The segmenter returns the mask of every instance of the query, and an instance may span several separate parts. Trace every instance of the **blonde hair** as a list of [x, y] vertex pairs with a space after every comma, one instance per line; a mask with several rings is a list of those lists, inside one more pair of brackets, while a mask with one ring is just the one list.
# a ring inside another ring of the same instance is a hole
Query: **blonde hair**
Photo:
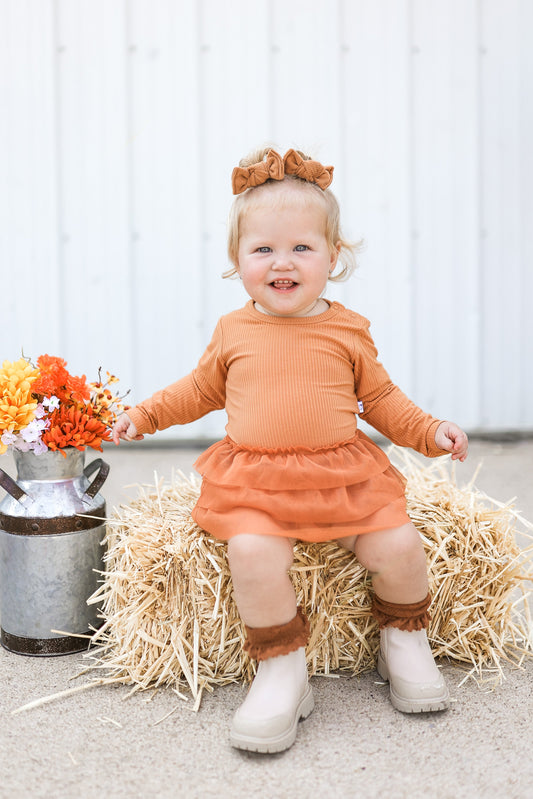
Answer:
[[[228, 225], [228, 256], [234, 266], [222, 274], [224, 278], [234, 277], [238, 275], [238, 252], [242, 219], [246, 213], [257, 208], [264, 203], [266, 198], [282, 207], [290, 201], [294, 202], [294, 192], [291, 190], [291, 200], [287, 199], [287, 188], [299, 188], [302, 193], [302, 202], [317, 202], [326, 213], [326, 239], [331, 252], [338, 252], [338, 261], [341, 265], [341, 270], [330, 275], [329, 280], [336, 282], [348, 279], [356, 267], [356, 253], [360, 250], [361, 242], [357, 243], [350, 242], [344, 239], [340, 227], [340, 210], [338, 202], [332, 191], [328, 188], [324, 190], [312, 183], [293, 175], [285, 175], [281, 181], [269, 179], [264, 184], [248, 189], [236, 197], [229, 212]], [[239, 162], [239, 166], [246, 167], [263, 160], [271, 147], [265, 147], [248, 155]], [[309, 156], [300, 151], [296, 151], [306, 160], [310, 160]]]

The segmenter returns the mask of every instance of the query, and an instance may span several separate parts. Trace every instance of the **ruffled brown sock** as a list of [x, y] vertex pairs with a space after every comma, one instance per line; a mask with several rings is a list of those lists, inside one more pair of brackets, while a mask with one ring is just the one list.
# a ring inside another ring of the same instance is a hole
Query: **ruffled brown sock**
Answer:
[[252, 628], [245, 625], [247, 639], [244, 645], [244, 649], [251, 658], [259, 661], [285, 654], [292, 652], [307, 644], [309, 638], [310, 628], [308, 620], [299, 606], [296, 615], [291, 621], [285, 624], [259, 628]]
[[374, 617], [378, 621], [380, 629], [387, 627], [395, 627], [405, 631], [412, 631], [421, 630], [427, 628], [431, 619], [428, 609], [431, 603], [431, 596], [428, 592], [427, 598], [417, 603], [407, 604], [398, 604], [385, 601], [375, 594], [372, 603], [372, 613]]

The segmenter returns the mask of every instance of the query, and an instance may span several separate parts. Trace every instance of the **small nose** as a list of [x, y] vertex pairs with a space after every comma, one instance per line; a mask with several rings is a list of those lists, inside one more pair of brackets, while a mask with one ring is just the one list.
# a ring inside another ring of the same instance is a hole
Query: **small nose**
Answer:
[[281, 270], [285, 271], [293, 269], [292, 259], [291, 258], [290, 253], [280, 252], [276, 254], [272, 268], [276, 270]]

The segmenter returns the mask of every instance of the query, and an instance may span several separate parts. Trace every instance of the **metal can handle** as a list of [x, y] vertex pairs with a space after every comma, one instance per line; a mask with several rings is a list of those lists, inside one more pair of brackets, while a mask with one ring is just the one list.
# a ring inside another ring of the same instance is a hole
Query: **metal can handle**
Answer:
[[85, 467], [84, 474], [88, 479], [96, 469], [99, 469], [98, 473], [85, 492], [85, 495], [94, 498], [107, 479], [110, 469], [109, 465], [100, 458], [97, 458]]
[[4, 470], [0, 468], [0, 486], [16, 500], [21, 501], [23, 497], [29, 497], [26, 493]]

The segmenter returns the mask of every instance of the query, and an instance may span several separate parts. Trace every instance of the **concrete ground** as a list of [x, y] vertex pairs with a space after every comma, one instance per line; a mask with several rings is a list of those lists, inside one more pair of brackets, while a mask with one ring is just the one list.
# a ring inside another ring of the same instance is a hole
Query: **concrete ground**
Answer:
[[[228, 746], [228, 727], [233, 711], [244, 698], [246, 687], [233, 684], [205, 696], [198, 714], [169, 690], [128, 696], [128, 686], [97, 687], [12, 716], [12, 711], [32, 700], [48, 696], [82, 682], [69, 679], [78, 673], [81, 655], [31, 658], [0, 649], [0, 797], [44, 797], [58, 799], [174, 797], [259, 797], [297, 799], [317, 796], [410, 799], [484, 798], [529, 799], [533, 796], [533, 659], [521, 670], [507, 669], [504, 683], [492, 691], [483, 691], [471, 680], [460, 686], [465, 674], [457, 665], [442, 665], [454, 702], [446, 713], [404, 716], [389, 705], [388, 690], [374, 672], [360, 677], [313, 678], [316, 706], [312, 715], [300, 725], [296, 744], [286, 753], [270, 756], [243, 753]], [[468, 480], [480, 462], [484, 464], [475, 485], [502, 502], [517, 496], [516, 505], [528, 519], [533, 520], [533, 440], [502, 443], [473, 441], [468, 462], [458, 467], [458, 483]], [[173, 467], [189, 473], [197, 452], [173, 447], [154, 449], [144, 445], [106, 449], [104, 456], [112, 471], [103, 492], [110, 507], [135, 495], [136, 488], [124, 489], [129, 484], [154, 482], [154, 472], [170, 478]], [[4, 456], [0, 465], [14, 476], [9, 456]]]

